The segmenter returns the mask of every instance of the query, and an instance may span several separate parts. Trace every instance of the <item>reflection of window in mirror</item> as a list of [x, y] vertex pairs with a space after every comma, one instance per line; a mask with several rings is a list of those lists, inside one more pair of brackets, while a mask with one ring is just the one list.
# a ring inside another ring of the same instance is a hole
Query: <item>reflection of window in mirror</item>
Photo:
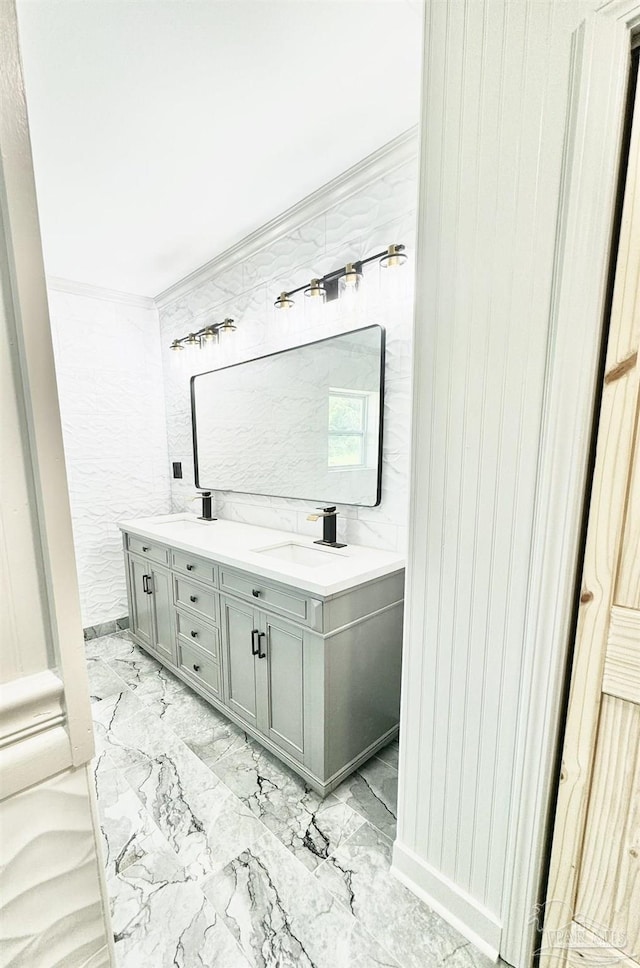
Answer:
[[372, 431], [373, 424], [377, 425], [377, 415], [375, 411], [376, 394], [364, 391], [330, 388], [329, 393], [328, 424], [328, 467], [334, 469], [355, 469], [369, 466], [376, 458], [375, 449], [372, 445], [372, 438], [376, 436]]

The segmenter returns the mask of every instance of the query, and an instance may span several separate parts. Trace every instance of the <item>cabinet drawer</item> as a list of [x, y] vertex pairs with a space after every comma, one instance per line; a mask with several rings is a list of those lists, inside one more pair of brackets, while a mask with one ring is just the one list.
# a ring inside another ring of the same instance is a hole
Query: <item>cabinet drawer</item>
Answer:
[[204, 687], [218, 696], [220, 693], [220, 671], [218, 662], [206, 653], [194, 647], [178, 643], [178, 663], [180, 670]]
[[202, 621], [176, 610], [176, 622], [178, 641], [189, 648], [194, 644], [208, 653], [214, 660], [219, 661], [219, 629], [206, 625]]
[[220, 568], [220, 584], [221, 590], [250, 600], [255, 604], [269, 609], [282, 615], [307, 623], [309, 610], [307, 598], [271, 584], [260, 578]]
[[168, 564], [168, 549], [165, 547], [150, 540], [143, 539], [132, 535], [127, 535], [127, 546], [129, 551], [142, 556], [159, 563]]
[[211, 622], [218, 623], [218, 598], [217, 594], [205, 586], [196, 583], [184, 578], [174, 575], [174, 604]]
[[216, 586], [217, 584], [217, 566], [210, 561], [205, 560], [181, 551], [172, 551], [172, 568], [176, 571], [205, 583]]

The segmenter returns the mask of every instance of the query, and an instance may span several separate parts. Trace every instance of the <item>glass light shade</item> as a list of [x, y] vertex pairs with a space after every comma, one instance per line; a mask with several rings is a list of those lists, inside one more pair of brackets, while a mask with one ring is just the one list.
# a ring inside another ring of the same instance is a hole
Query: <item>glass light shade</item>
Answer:
[[305, 300], [305, 318], [308, 323], [313, 326], [320, 323], [326, 298], [326, 290], [322, 283], [319, 279], [312, 279], [309, 286], [304, 290]]
[[202, 337], [203, 344], [205, 344], [208, 346], [212, 346], [219, 343], [219, 334], [216, 330], [209, 326], [205, 331]]
[[362, 273], [352, 264], [346, 264], [344, 275], [338, 279], [338, 291], [340, 299], [346, 299], [350, 300], [354, 299], [360, 288], [362, 281]]
[[394, 244], [389, 246], [387, 252], [380, 260], [380, 266], [383, 268], [398, 268], [407, 262], [407, 256], [404, 250], [404, 245], [396, 245]]
[[326, 299], [326, 290], [320, 279], [312, 279], [309, 286], [304, 291], [304, 295], [310, 299], [317, 300], [323, 303]]
[[274, 303], [275, 309], [280, 310], [291, 310], [295, 305], [294, 301], [286, 292], [282, 292], [278, 297]]
[[170, 348], [171, 350], [175, 352], [182, 351], [184, 348], [182, 344], [176, 339], [171, 343]]
[[220, 331], [225, 333], [232, 332], [236, 331], [237, 328], [232, 318], [226, 318], [220, 327]]
[[195, 334], [191, 333], [184, 342], [185, 348], [192, 350], [201, 349], [201, 342], [200, 337], [196, 336]]

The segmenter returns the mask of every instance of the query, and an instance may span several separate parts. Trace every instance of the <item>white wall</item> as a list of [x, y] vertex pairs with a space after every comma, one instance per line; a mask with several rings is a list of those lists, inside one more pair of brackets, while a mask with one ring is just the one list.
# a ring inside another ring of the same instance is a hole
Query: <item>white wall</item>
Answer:
[[96, 626], [128, 615], [121, 536], [117, 526], [117, 520], [169, 511], [169, 475], [158, 316], [152, 301], [128, 297], [89, 287], [77, 287], [49, 281], [49, 299], [80, 593], [83, 627]]
[[[382, 501], [378, 508], [339, 507], [338, 535], [347, 542], [400, 551], [406, 546], [409, 458], [411, 333], [413, 298], [413, 269], [417, 170], [415, 134], [382, 150], [234, 248], [190, 278], [178, 284], [158, 299], [163, 352], [170, 461], [183, 461], [184, 481], [171, 481], [173, 510], [194, 510], [193, 464], [188, 376], [192, 373], [247, 359], [354, 328], [353, 319], [340, 314], [335, 304], [328, 305], [320, 323], [309, 325], [298, 311], [305, 297], [300, 296], [294, 318], [272, 309], [279, 291], [294, 288], [309, 279], [386, 247], [391, 242], [406, 243], [409, 255], [398, 298], [370, 297], [362, 324], [379, 323], [387, 328], [387, 353]], [[221, 492], [215, 492], [215, 512], [218, 517], [315, 535], [320, 533], [320, 525], [306, 522], [311, 502]], [[168, 349], [172, 339], [201, 327], [209, 319], [219, 321], [227, 315], [237, 320], [238, 332], [223, 338], [219, 349], [212, 351], [211, 362], [190, 363]]]
[[[527, 655], [532, 546], [553, 542], [566, 523], [556, 519], [554, 534], [534, 534], [548, 370], [558, 336], [552, 311], [563, 184], [563, 162], [568, 133], [574, 33], [595, 3], [539, 0], [479, 0], [472, 4], [433, 0], [426, 7], [417, 287], [411, 531], [402, 721], [398, 836], [394, 857], [396, 871], [488, 950], [500, 950], [511, 895], [536, 887], [512, 881], [511, 854], [518, 812], [527, 812], [517, 784], [519, 728], [525, 721], [532, 663]], [[582, 427], [588, 429], [596, 355], [591, 355], [592, 378], [562, 400], [565, 414], [580, 410]], [[577, 520], [588, 440], [584, 435], [575, 451], [574, 515]], [[563, 580], [570, 585], [577, 549], [575, 526], [563, 550]], [[597, 346], [599, 304], [586, 320], [589, 346]], [[519, 942], [529, 935], [528, 910], [519, 925]], [[557, 715], [541, 697], [538, 715]], [[595, 288], [606, 270], [606, 256], [601, 257]], [[512, 935], [509, 959], [514, 965], [518, 946]], [[551, 751], [539, 774], [550, 771]], [[529, 713], [529, 730], [536, 721], [536, 708]], [[593, 272], [582, 279], [591, 291]], [[602, 179], [610, 178], [610, 168], [602, 165]], [[543, 839], [540, 821], [532, 836]], [[604, 191], [605, 218], [611, 199]], [[549, 499], [565, 501], [563, 490]], [[546, 641], [533, 646], [544, 653]]]

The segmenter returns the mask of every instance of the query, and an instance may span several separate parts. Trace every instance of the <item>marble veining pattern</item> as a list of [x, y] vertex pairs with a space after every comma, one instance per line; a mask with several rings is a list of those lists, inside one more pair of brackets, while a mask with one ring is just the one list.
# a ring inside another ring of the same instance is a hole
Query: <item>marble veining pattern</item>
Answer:
[[283, 764], [209, 706], [136, 646], [127, 631], [86, 642], [97, 753], [94, 771], [118, 968], [332, 968], [429, 968], [446, 963], [454, 968], [489, 968], [487, 960], [389, 874], [395, 819], [397, 743], [390, 744], [323, 801]]

